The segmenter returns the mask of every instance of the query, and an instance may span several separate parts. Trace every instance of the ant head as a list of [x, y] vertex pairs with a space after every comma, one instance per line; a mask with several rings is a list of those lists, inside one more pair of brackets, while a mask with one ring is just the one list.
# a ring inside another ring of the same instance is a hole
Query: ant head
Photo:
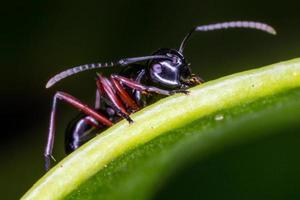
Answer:
[[172, 49], [161, 49], [154, 53], [154, 55], [164, 55], [170, 58], [171, 59], [155, 59], [150, 61], [149, 64], [149, 74], [151, 78], [151, 81], [159, 85], [163, 86], [167, 88], [180, 88], [187, 87], [189, 86], [191, 82], [190, 81], [192, 76], [191, 71], [183, 56], [179, 51]]

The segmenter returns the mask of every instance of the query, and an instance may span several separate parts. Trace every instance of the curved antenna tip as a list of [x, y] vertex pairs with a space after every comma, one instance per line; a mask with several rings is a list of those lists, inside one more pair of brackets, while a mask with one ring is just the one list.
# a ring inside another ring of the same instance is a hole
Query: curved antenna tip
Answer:
[[275, 30], [276, 29], [271, 26], [266, 24], [264, 25], [268, 28], [265, 29], [265, 31], [272, 35], [277, 35], [277, 31]]
[[277, 31], [273, 28], [270, 33], [273, 35], [277, 35]]
[[50, 79], [47, 83], [45, 87], [47, 89], [53, 86], [55, 82], [54, 83], [53, 79]]

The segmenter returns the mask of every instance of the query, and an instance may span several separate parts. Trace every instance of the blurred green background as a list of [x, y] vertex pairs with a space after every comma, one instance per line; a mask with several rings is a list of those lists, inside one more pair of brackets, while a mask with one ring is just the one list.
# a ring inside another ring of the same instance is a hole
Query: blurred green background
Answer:
[[[185, 35], [193, 26], [217, 22], [235, 20], [252, 20], [265, 22], [274, 26], [279, 33], [276, 37], [253, 30], [240, 30], [222, 31], [194, 34], [185, 51], [185, 56], [192, 65], [192, 70], [201, 75], [204, 80], [209, 80], [233, 73], [293, 58], [300, 56], [300, 22], [299, 3], [290, 0], [277, 2], [253, 0], [248, 2], [236, 1], [181, 1], [177, 0], [155, 1], [54, 1], [35, 1], [31, 0], [2, 6], [2, 13], [0, 38], [1, 56], [1, 123], [2, 127], [0, 145], [1, 150], [0, 181], [0, 187], [1, 199], [18, 199], [40, 177], [44, 174], [43, 163], [43, 150], [48, 126], [49, 112], [53, 94], [58, 90], [68, 92], [88, 103], [93, 104], [95, 89], [95, 70], [68, 78], [49, 90], [44, 89], [48, 79], [56, 73], [71, 66], [93, 62], [114, 60], [119, 58], [148, 55], [159, 48], [163, 47], [178, 48], [181, 41]], [[55, 146], [55, 157], [59, 160], [64, 157], [63, 148], [63, 133], [67, 123], [76, 115], [77, 111], [61, 103], [58, 114], [57, 140]], [[105, 73], [111, 73], [106, 68]]]

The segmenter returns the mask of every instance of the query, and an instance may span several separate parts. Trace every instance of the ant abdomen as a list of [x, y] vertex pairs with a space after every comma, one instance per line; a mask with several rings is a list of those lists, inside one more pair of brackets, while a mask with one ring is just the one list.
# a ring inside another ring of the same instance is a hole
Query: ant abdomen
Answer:
[[102, 125], [93, 118], [92, 117], [81, 114], [80, 114], [68, 124], [66, 131], [65, 138], [65, 150], [66, 154], [69, 154], [94, 137], [100, 132], [101, 132], [101, 129], [105, 129], [106, 127]]

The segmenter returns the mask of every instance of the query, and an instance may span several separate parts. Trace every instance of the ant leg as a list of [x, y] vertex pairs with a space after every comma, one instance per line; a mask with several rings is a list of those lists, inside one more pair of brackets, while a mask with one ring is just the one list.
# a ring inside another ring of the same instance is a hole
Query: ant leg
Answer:
[[151, 86], [145, 86], [135, 81], [129, 79], [125, 77], [117, 75], [112, 75], [111, 78], [133, 89], [135, 89], [144, 93], [154, 92], [155, 93], [170, 96], [168, 95], [172, 95], [176, 93], [181, 93], [188, 94], [189, 92], [187, 90], [183, 89], [170, 90], [166, 90]]
[[133, 121], [129, 116], [129, 115], [126, 110], [126, 109], [116, 94], [115, 90], [111, 82], [106, 78], [99, 74], [98, 73], [98, 78], [96, 83], [99, 91], [100, 91], [100, 94], [106, 94], [108, 97], [111, 103], [113, 108], [120, 116], [124, 118], [130, 123], [134, 122]]
[[45, 167], [47, 171], [49, 170], [51, 163], [52, 154], [54, 141], [55, 133], [55, 122], [56, 114], [57, 100], [62, 100], [80, 110], [84, 113], [92, 117], [97, 120], [104, 125], [108, 126], [112, 126], [114, 124], [113, 123], [93, 109], [84, 104], [80, 101], [74, 97], [66, 93], [62, 92], [58, 92], [53, 96], [53, 101], [50, 118], [50, 122], [48, 136], [44, 154], [45, 160]]
[[96, 91], [95, 104], [95, 108], [96, 110], [100, 109], [101, 103], [101, 95], [98, 89]]
[[134, 101], [132, 97], [130, 97], [130, 96], [120, 83], [114, 79], [111, 79], [111, 83], [112, 82], [114, 86], [124, 103], [134, 111], [138, 110], [139, 108], [139, 107], [135, 101]]

